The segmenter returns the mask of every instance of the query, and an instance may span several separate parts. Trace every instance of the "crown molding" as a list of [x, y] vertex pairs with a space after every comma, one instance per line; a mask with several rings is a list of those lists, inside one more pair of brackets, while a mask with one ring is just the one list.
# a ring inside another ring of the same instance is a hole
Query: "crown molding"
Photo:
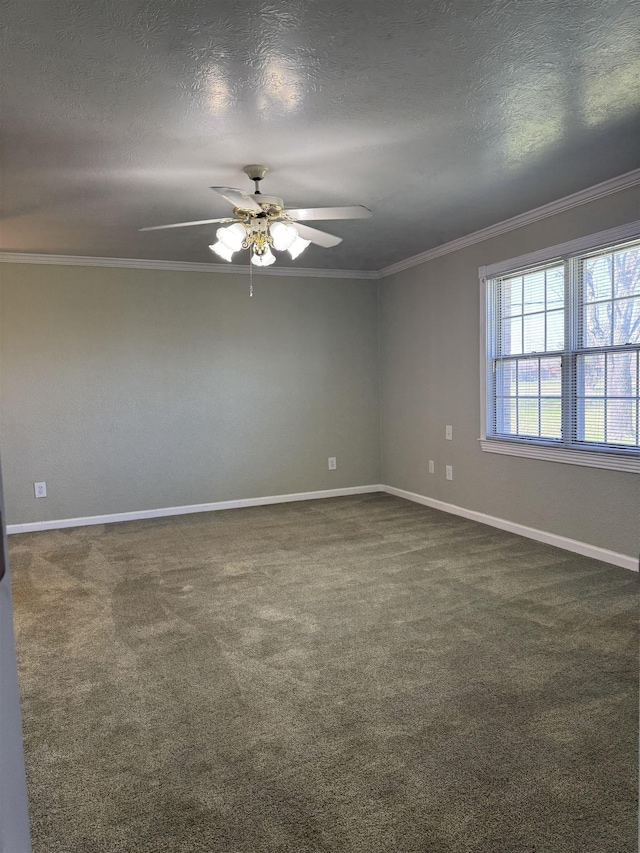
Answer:
[[[46, 254], [7, 252], [0, 251], [0, 262], [8, 263], [104, 267], [155, 270], [214, 273], [249, 275], [249, 266], [199, 263], [144, 259], [135, 259]], [[282, 277], [307, 277], [374, 280], [379, 278], [377, 271], [355, 270], [343, 270], [285, 267], [252, 269], [256, 279], [266, 275]]]
[[[640, 184], [640, 169], [636, 169], [529, 211], [403, 260], [379, 270], [341, 270], [306, 268], [278, 267], [260, 268], [254, 275], [288, 276], [374, 280], [382, 279], [402, 271], [543, 219]], [[33, 254], [0, 251], [0, 262], [15, 263], [110, 267], [195, 272], [235, 274], [248, 275], [248, 266], [168, 261], [160, 260], [87, 257], [67, 255]]]
[[600, 247], [637, 238], [640, 234], [640, 219], [629, 223], [542, 249], [513, 258], [479, 268], [479, 278], [483, 280], [512, 272], [535, 264], [564, 259], [585, 251], [596, 250]]
[[592, 201], [640, 184], [640, 169], [637, 169], [591, 187], [498, 223], [401, 261], [382, 269], [378, 273], [379, 278], [384, 278], [407, 269], [486, 240]]

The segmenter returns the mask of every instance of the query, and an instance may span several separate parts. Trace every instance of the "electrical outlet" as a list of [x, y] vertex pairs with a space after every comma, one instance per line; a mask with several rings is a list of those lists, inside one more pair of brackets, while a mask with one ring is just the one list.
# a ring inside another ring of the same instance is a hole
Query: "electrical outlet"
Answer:
[[337, 466], [337, 462], [336, 457], [329, 457], [328, 460], [328, 469], [331, 470], [336, 470]]
[[452, 466], [447, 464], [446, 469], [446, 478], [447, 480], [451, 480], [453, 479]]
[[446, 425], [446, 439], [448, 440], [452, 440], [452, 425]]
[[435, 472], [435, 467], [434, 460], [429, 460], [429, 473], [432, 474]]
[[34, 494], [36, 498], [45, 498], [47, 495], [46, 482], [34, 482]]

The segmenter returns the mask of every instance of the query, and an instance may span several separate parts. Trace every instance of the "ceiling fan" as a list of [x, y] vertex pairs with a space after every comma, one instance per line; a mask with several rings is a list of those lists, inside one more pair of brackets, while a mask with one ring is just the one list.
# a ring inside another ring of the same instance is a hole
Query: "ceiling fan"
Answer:
[[372, 214], [365, 206], [285, 209], [282, 198], [262, 194], [258, 186], [268, 170], [268, 166], [253, 164], [245, 167], [244, 171], [255, 184], [255, 192], [250, 194], [242, 190], [228, 187], [210, 187], [233, 206], [233, 216], [224, 218], [202, 220], [147, 227], [138, 230], [149, 231], [218, 223], [230, 223], [216, 230], [217, 241], [209, 248], [224, 260], [231, 261], [234, 253], [242, 249], [249, 249], [251, 253], [251, 262], [258, 266], [269, 266], [277, 260], [271, 249], [288, 252], [294, 260], [311, 243], [326, 248], [338, 245], [343, 239], [300, 223], [301, 220], [329, 220], [369, 218]]

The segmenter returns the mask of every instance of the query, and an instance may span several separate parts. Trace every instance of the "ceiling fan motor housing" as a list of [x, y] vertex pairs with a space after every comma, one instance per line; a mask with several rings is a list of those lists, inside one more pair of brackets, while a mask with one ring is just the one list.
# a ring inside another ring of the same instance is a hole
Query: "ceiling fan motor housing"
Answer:
[[244, 216], [261, 217], [268, 217], [272, 218], [281, 216], [284, 208], [284, 203], [282, 199], [274, 196], [270, 196], [258, 193], [251, 196], [262, 209], [263, 213], [257, 213], [252, 210], [244, 209], [240, 206], [234, 207], [234, 214], [240, 218]]

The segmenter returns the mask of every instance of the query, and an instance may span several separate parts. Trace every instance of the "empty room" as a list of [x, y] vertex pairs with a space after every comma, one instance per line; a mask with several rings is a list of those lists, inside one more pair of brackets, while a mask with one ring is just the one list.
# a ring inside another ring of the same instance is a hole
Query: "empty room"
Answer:
[[640, 100], [636, 0], [488, 0], [418, 3], [276, 0], [272, 3], [7, 0], [3, 13], [0, 262], [0, 853], [632, 853], [638, 849], [638, 558], [640, 551]]

